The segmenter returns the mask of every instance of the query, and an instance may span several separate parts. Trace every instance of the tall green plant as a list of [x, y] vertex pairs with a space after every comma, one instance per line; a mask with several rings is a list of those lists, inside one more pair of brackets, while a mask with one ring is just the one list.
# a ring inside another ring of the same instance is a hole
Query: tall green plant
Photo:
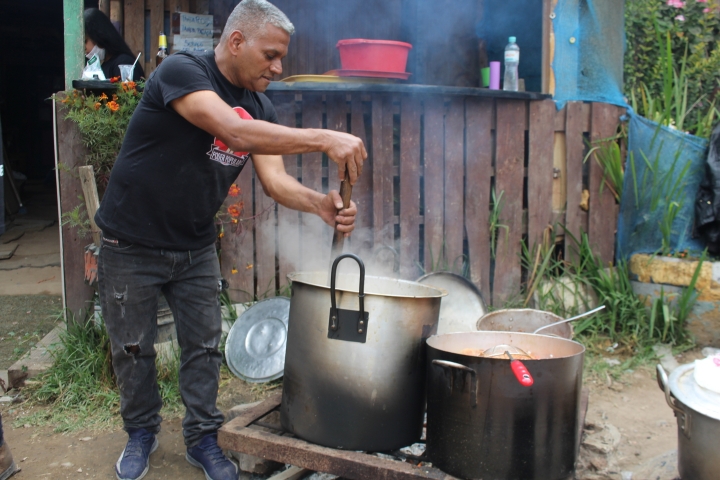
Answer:
[[[565, 240], [575, 253], [572, 260], [562, 259], [553, 253], [554, 247], [523, 247], [523, 265], [530, 272], [526, 286], [527, 298], [536, 293], [536, 308], [552, 311], [560, 315], [570, 315], [577, 312], [566, 311], [564, 302], [568, 294], [585, 294], [588, 289], [593, 291], [599, 303], [605, 305], [605, 311], [580, 320], [575, 325], [575, 333], [583, 337], [604, 337], [616, 342], [641, 346], [653, 345], [659, 341], [680, 344], [688, 341], [685, 323], [697, 297], [695, 289], [705, 256], [700, 260], [690, 284], [675, 302], [666, 295], [661, 295], [650, 308], [633, 290], [628, 264], [622, 261], [615, 266], [605, 265], [593, 251], [585, 232], [578, 239], [565, 230]], [[538, 290], [539, 282], [544, 282], [553, 288]]]
[[704, 138], [709, 136], [712, 124], [717, 114], [715, 107], [715, 98], [718, 87], [717, 74], [720, 69], [720, 29], [718, 25], [718, 1], [696, 1], [628, 0], [625, 5], [625, 27], [627, 42], [625, 62], [625, 89], [636, 112], [663, 125], [672, 126]]
[[491, 210], [488, 223], [490, 237], [491, 257], [496, 259], [497, 242], [498, 244], [500, 230], [504, 229], [506, 233], [506, 239], [510, 228], [506, 225], [501, 223], [500, 218], [503, 206], [502, 199], [505, 191], [501, 191], [499, 195], [497, 195], [494, 186], [491, 191]]
[[600, 188], [600, 194], [606, 186], [611, 192], [615, 198], [616, 202], [620, 202], [624, 178], [624, 163], [620, 147], [618, 141], [626, 136], [622, 133], [613, 137], [594, 141], [583, 162], [586, 162], [590, 157], [594, 157], [597, 163], [603, 169], [603, 176]]

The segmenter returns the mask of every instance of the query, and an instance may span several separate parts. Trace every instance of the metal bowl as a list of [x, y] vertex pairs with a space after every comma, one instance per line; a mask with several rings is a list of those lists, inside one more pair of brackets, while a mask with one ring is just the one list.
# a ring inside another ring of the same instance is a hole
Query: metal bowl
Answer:
[[[476, 327], [478, 331], [500, 331], [524, 333], [531, 333], [543, 326], [559, 321], [563, 320], [563, 318], [550, 312], [531, 309], [505, 309], [492, 312], [480, 317], [477, 321]], [[537, 334], [542, 335], [550, 335], [572, 340], [573, 334], [573, 329], [571, 323], [565, 323], [544, 329]]]

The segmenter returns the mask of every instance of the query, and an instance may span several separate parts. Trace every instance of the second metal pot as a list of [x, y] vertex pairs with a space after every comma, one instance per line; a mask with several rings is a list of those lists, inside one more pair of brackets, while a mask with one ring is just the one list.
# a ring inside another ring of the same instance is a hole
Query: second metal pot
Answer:
[[676, 414], [678, 426], [678, 470], [682, 479], [693, 480], [715, 480], [720, 478], [720, 456], [718, 456], [718, 439], [720, 439], [720, 394], [701, 388], [693, 378], [695, 364], [688, 364], [679, 367], [673, 371], [669, 378], [661, 365], [657, 365], [657, 377], [659, 386], [664, 393], [668, 404]]
[[292, 287], [281, 413], [281, 421], [284, 428], [301, 438], [320, 445], [351, 450], [382, 451], [397, 449], [418, 441], [421, 435], [425, 392], [425, 356], [424, 339], [431, 335], [438, 321], [442, 291], [416, 283], [389, 278], [364, 276], [364, 268], [359, 258], [351, 255], [361, 265], [360, 274], [337, 275], [335, 289], [328, 285], [326, 272], [295, 273], [289, 275]]
[[[433, 336], [428, 339], [427, 452], [432, 463], [447, 473], [461, 478], [491, 480], [565, 480], [573, 476], [578, 444], [578, 428], [584, 346], [566, 339], [531, 334], [484, 331]], [[522, 360], [534, 380], [530, 388], [520, 385], [512, 372], [509, 358], [483, 358], [481, 352], [498, 345], [507, 345], [520, 348], [536, 359]]]

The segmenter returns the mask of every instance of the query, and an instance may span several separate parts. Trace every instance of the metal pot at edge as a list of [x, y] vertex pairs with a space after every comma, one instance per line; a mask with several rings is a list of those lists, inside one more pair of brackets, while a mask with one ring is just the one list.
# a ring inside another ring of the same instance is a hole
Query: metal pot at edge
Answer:
[[[584, 354], [585, 348], [579, 343], [565, 339], [534, 334], [484, 331], [439, 335], [428, 338], [427, 395], [427, 454], [434, 465], [447, 473], [461, 478], [491, 480], [555, 480], [572, 478], [577, 457], [579, 412]], [[513, 375], [508, 357], [488, 358], [460, 353], [465, 349], [486, 350], [502, 344], [519, 347], [537, 359], [522, 361], [534, 379], [533, 386], [523, 387]]]
[[718, 441], [720, 437], [720, 394], [701, 388], [694, 379], [694, 363], [677, 367], [671, 374], [669, 379], [662, 365], [657, 365], [657, 378], [660, 388], [665, 394], [666, 401], [677, 417], [678, 429], [678, 470], [682, 480], [720, 480], [720, 457], [718, 453]]
[[[433, 333], [438, 321], [442, 291], [413, 282], [389, 278], [365, 276], [361, 259], [346, 253], [334, 261], [332, 278], [336, 288], [328, 287], [328, 272], [291, 273], [288, 277], [292, 283], [292, 289], [281, 410], [281, 423], [285, 429], [306, 440], [320, 445], [351, 450], [382, 451], [398, 449], [418, 441], [422, 433], [425, 393], [425, 339]], [[360, 266], [360, 274], [334, 275], [337, 263], [347, 256], [354, 258]], [[360, 341], [361, 334], [346, 330], [347, 339], [334, 338], [347, 326], [357, 327], [361, 303], [367, 319], [364, 341]], [[336, 307], [346, 322], [333, 332], [332, 289], [335, 293]]]

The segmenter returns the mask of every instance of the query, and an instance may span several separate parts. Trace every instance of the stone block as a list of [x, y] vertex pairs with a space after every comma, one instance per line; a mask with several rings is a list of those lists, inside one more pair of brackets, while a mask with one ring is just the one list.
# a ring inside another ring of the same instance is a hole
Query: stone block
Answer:
[[[641, 254], [632, 255], [629, 266], [631, 274], [637, 279], [632, 282], [634, 292], [645, 299], [646, 304], [651, 305], [652, 301], [659, 297], [661, 291], [671, 304], [679, 298], [685, 288], [689, 286], [698, 265], [698, 261]], [[711, 346], [720, 344], [720, 262], [705, 261], [701, 267], [696, 286], [698, 297], [687, 319], [687, 328], [694, 336], [699, 346]]]

